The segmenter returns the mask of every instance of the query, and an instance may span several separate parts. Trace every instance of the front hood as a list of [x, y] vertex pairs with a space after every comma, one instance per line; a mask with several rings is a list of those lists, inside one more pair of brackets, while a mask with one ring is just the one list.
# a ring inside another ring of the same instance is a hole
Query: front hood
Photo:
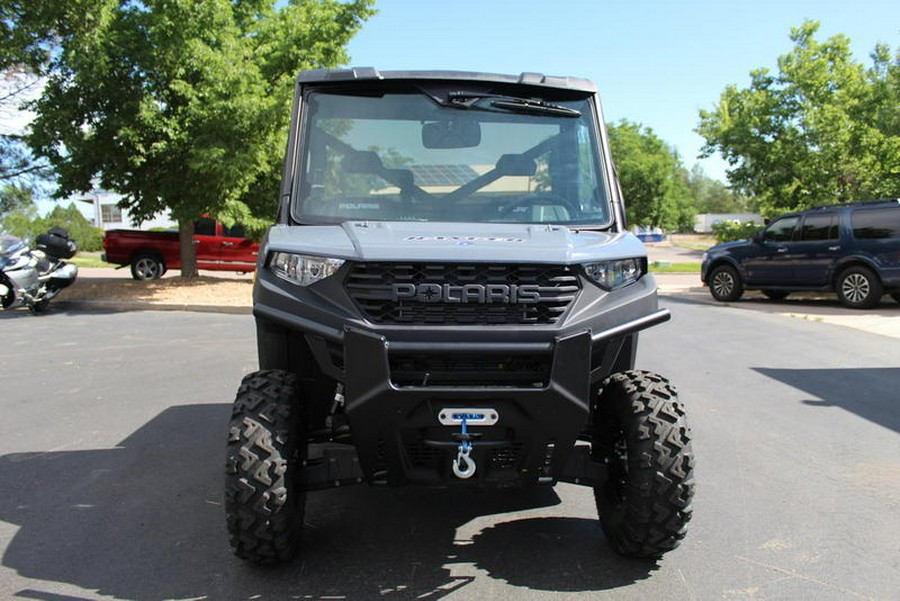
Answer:
[[630, 233], [609, 233], [590, 231], [578, 231], [555, 225], [513, 224], [475, 224], [420, 222], [357, 222], [328, 226], [272, 226], [268, 235], [266, 251], [273, 250], [362, 261], [495, 262], [565, 264], [647, 256], [642, 243]]
[[731, 241], [718, 244], [711, 247], [706, 251], [709, 253], [716, 253], [734, 249], [739, 248], [745, 247], [751, 245], [751, 241], [743, 239], [741, 240]]

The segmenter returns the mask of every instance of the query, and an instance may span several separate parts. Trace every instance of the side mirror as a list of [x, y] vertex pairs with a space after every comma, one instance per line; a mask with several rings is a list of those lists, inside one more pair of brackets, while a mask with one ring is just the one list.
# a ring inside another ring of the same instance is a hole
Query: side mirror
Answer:
[[763, 244], [765, 239], [764, 236], [764, 231], [766, 230], [760, 230], [753, 234], [752, 239], [753, 242], [759, 244]]
[[434, 149], [445, 149], [468, 148], [478, 146], [481, 141], [481, 128], [478, 122], [466, 120], [467, 121], [448, 121], [425, 123], [422, 129], [422, 143], [425, 148]]

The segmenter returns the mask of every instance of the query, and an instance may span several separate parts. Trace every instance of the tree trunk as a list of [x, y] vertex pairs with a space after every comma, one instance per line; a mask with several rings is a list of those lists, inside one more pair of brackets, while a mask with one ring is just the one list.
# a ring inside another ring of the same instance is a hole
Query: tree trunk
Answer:
[[199, 275], [197, 266], [196, 253], [196, 248], [194, 242], [194, 225], [193, 221], [179, 221], [179, 233], [181, 274], [183, 278], [195, 278]]

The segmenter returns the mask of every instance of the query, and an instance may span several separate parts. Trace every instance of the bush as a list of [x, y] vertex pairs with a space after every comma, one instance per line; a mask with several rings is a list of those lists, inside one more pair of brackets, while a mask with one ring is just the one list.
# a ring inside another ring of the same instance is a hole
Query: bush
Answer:
[[712, 225], [712, 229], [716, 236], [717, 242], [720, 243], [738, 240], [749, 239], [762, 228], [758, 223], [750, 222], [742, 222], [735, 220], [727, 220], [718, 222]]
[[97, 251], [102, 250], [103, 230], [91, 225], [73, 203], [68, 208], [56, 207], [47, 217], [39, 218], [19, 212], [6, 214], [3, 219], [0, 228], [33, 244], [37, 236], [48, 231], [52, 227], [56, 226], [66, 229], [70, 237], [76, 242], [80, 251]]

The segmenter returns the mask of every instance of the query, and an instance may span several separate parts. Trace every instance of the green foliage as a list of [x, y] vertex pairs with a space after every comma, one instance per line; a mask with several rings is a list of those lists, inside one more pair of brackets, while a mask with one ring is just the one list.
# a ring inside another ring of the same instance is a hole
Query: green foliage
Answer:
[[[0, 0], [0, 70], [23, 67], [31, 71], [39, 72], [48, 60], [55, 46], [55, 32], [52, 26], [52, 15], [63, 10], [59, 3], [29, 0]], [[76, 12], [90, 8], [90, 1], [78, 0], [67, 0], [66, 4], [72, 4], [71, 9]]]
[[61, 227], [67, 230], [70, 237], [76, 241], [79, 250], [88, 251], [102, 251], [103, 229], [92, 226], [72, 202], [67, 208], [57, 206], [45, 217], [37, 217], [33, 207], [29, 210], [19, 210], [7, 214], [0, 219], [0, 229], [4, 230], [33, 244], [37, 236], [48, 231], [52, 227]]
[[693, 226], [694, 209], [690, 190], [686, 182], [685, 171], [677, 154], [649, 129], [622, 119], [618, 124], [608, 126], [611, 151], [625, 199], [628, 225], [657, 226], [670, 230], [690, 230]]
[[0, 230], [27, 241], [33, 241], [35, 236], [40, 232], [34, 233], [34, 225], [35, 217], [21, 212], [15, 212], [4, 215], [0, 220]]
[[728, 178], [733, 187], [757, 198], [765, 215], [832, 202], [897, 196], [900, 184], [900, 52], [892, 57], [888, 46], [878, 46], [873, 54], [873, 65], [868, 69], [852, 59], [848, 38], [839, 34], [821, 43], [814, 38], [819, 26], [818, 22], [808, 21], [791, 31], [792, 51], [778, 59], [778, 75], [761, 68], [752, 72], [749, 88], [727, 87], [713, 111], [700, 110], [700, 123], [696, 131], [705, 138], [704, 155], [719, 151], [729, 163]]
[[12, 212], [27, 213], [34, 211], [33, 192], [30, 187], [19, 184], [6, 183], [0, 187], [0, 217]]
[[75, 240], [78, 245], [79, 250], [88, 251], [98, 251], [102, 249], [102, 242], [105, 230], [91, 225], [73, 203], [65, 208], [58, 206], [53, 209], [48, 216], [38, 221], [42, 222], [38, 233], [47, 231], [52, 227], [61, 227], [67, 230], [70, 237]]
[[204, 212], [230, 223], [237, 219], [258, 230], [274, 217], [294, 79], [298, 70], [338, 66], [348, 60], [344, 46], [373, 12], [371, 0], [293, 0], [283, 5], [272, 0], [149, 0], [122, 3], [117, 0], [82, 0], [61, 3], [34, 26], [37, 36], [48, 20], [59, 50], [47, 55], [43, 69], [49, 75], [43, 95], [33, 106], [37, 114], [29, 141], [35, 153], [49, 160], [58, 175], [59, 197], [97, 186], [120, 193], [132, 217], [141, 222], [168, 208], [177, 221], [188, 224]]
[[715, 234], [718, 243], [739, 240], [749, 240], [761, 227], [758, 223], [750, 222], [742, 222], [734, 220], [725, 220], [713, 224], [712, 229]]
[[695, 165], [687, 176], [687, 184], [694, 202], [697, 213], [737, 213], [747, 211], [750, 204], [746, 198], [732, 191], [724, 184], [714, 179], [707, 177], [699, 165]]

